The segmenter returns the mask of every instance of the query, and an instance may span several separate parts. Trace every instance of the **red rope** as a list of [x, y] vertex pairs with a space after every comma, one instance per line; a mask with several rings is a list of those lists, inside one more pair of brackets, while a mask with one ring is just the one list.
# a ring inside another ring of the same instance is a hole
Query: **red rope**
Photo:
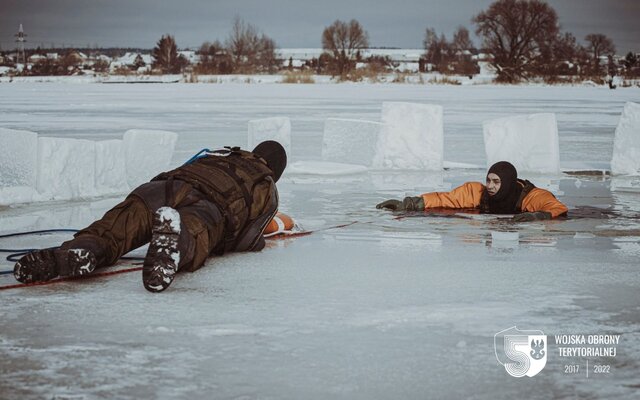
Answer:
[[113, 275], [125, 273], [138, 271], [142, 270], [142, 267], [135, 267], [113, 271], [107, 271], [94, 273], [89, 275], [64, 277], [48, 281], [41, 282], [27, 283], [23, 283], [5, 286], [0, 287], [0, 290], [4, 290], [24, 287], [37, 286], [41, 286], [67, 281], [80, 280], [93, 278]]
[[[42, 286], [67, 281], [79, 280], [100, 277], [138, 271], [142, 270], [142, 266], [112, 271], [98, 272], [82, 276], [76, 276], [64, 277], [48, 281], [31, 283], [25, 284], [23, 283], [5, 286], [0, 286], [0, 291], [3, 290], [34, 286]], [[329, 227], [312, 231], [306, 231], [287, 234], [285, 233], [273, 236], [266, 239], [283, 239], [306, 236], [317, 232], [347, 227], [359, 222], [357, 220], [349, 223]]]

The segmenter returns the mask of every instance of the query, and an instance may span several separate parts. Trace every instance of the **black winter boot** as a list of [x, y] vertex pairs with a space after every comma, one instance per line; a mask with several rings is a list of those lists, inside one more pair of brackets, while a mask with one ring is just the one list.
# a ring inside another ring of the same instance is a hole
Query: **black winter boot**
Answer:
[[181, 229], [180, 222], [180, 215], [175, 209], [168, 207], [162, 207], [155, 211], [152, 230], [152, 237], [150, 242], [148, 251], [143, 264], [143, 283], [145, 288], [151, 292], [160, 292], [168, 288], [171, 284], [177, 271], [180, 260], [180, 252], [178, 248], [178, 241]]
[[31, 283], [48, 281], [59, 276], [80, 276], [89, 274], [95, 270], [97, 263], [96, 258], [91, 251], [84, 249], [61, 249], [57, 248], [40, 250], [29, 253], [21, 258], [14, 266], [14, 276], [17, 281], [24, 283]]

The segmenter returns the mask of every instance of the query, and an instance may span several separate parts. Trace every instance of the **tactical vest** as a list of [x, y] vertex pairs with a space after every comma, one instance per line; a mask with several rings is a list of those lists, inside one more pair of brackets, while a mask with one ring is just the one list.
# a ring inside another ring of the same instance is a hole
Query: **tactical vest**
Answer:
[[[235, 250], [237, 240], [242, 238], [244, 228], [251, 225], [254, 221], [265, 217], [259, 211], [265, 208], [266, 204], [253, 204], [254, 195], [259, 198], [267, 199], [270, 193], [254, 193], [258, 184], [270, 181], [270, 184], [260, 186], [260, 190], [270, 191], [275, 189], [272, 171], [261, 158], [252, 153], [236, 147], [231, 148], [227, 147], [223, 150], [217, 150], [178, 168], [161, 174], [152, 179], [153, 181], [175, 179], [187, 182], [204, 194], [214, 203], [218, 206], [225, 219], [225, 246], [215, 250], [218, 254], [226, 251]], [[275, 214], [275, 210], [264, 210], [267, 212]], [[252, 217], [252, 210], [256, 215]]]

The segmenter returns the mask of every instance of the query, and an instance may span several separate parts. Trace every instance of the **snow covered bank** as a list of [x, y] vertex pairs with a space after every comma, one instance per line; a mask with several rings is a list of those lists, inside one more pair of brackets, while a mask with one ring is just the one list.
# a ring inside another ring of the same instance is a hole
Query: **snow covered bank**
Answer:
[[[107, 75], [45, 76], [0, 76], [0, 83], [57, 83], [80, 84], [102, 83], [109, 84], [132, 84], [187, 83], [210, 84], [274, 84], [291, 83], [285, 82], [286, 72], [282, 74], [226, 75], [191, 75], [187, 74], [155, 75]], [[469, 78], [465, 75], [447, 75], [434, 72], [422, 73], [401, 71], [392, 73], [382, 73], [372, 78], [365, 77], [360, 81], [342, 81], [338, 78], [327, 75], [308, 74], [309, 81], [315, 84], [333, 84], [354, 85], [373, 84], [377, 85], [396, 84], [402, 85], [406, 84], [436, 86], [483, 86], [508, 87], [508, 85], [495, 83], [496, 74], [489, 72], [482, 72]], [[608, 85], [604, 84], [599, 85], [591, 81], [551, 84], [541, 81], [511, 85], [515, 87], [596, 87], [609, 90]], [[627, 86], [619, 85], [618, 90], [638, 89], [640, 85], [640, 80], [626, 80]]]

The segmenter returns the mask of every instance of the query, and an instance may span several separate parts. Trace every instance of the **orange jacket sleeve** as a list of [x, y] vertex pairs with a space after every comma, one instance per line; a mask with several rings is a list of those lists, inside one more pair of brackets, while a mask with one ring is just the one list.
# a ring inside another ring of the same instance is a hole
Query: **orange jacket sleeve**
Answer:
[[479, 206], [484, 188], [484, 185], [478, 182], [467, 182], [449, 192], [436, 192], [421, 194], [425, 205], [425, 209], [432, 208], [475, 208]]
[[567, 213], [568, 209], [565, 205], [555, 198], [555, 196], [550, 192], [544, 189], [534, 188], [525, 197], [522, 202], [521, 208], [522, 212], [533, 212], [540, 211], [549, 212], [553, 218], [557, 217], [563, 214]]

